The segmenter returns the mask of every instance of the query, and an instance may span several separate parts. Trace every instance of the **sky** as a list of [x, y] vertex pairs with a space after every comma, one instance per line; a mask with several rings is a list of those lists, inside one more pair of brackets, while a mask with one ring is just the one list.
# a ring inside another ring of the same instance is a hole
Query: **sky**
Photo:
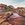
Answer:
[[0, 0], [0, 4], [1, 3], [8, 5], [12, 5], [16, 8], [17, 7], [25, 7], [25, 0]]

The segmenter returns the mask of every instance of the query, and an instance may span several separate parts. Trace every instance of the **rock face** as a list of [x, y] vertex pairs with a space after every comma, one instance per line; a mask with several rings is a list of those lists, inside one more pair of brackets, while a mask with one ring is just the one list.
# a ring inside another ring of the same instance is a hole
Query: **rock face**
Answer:
[[18, 13], [13, 13], [13, 15], [9, 18], [14, 18], [23, 17], [17, 14]]
[[[12, 14], [9, 13], [5, 13], [0, 15], [0, 25], [2, 23], [2, 25], [3, 25], [5, 20], [7, 21], [6, 18], [9, 18]], [[3, 22], [3, 23], [2, 22]], [[10, 25], [11, 25], [11, 24]]]
[[[25, 17], [19, 16], [18, 14], [15, 13], [13, 15], [12, 14], [11, 15], [10, 14], [5, 15], [6, 17], [2, 17], [1, 21], [2, 20], [1, 23], [0, 23], [1, 25], [25, 25]], [[7, 19], [4, 19], [7, 18]], [[10, 17], [9, 16], [10, 16]], [[9, 18], [8, 18], [9, 17]]]
[[20, 25], [21, 23], [21, 25], [25, 24], [25, 19], [23, 18], [11, 18], [7, 21], [11, 24], [14, 25]]
[[3, 22], [2, 25], [12, 25], [7, 22]]
[[[17, 14], [16, 15], [12, 16], [14, 15], [10, 16], [11, 17], [7, 19], [8, 22], [13, 25], [21, 25], [25, 24], [25, 18], [21, 16], [17, 15], [19, 16], [16, 16]], [[15, 17], [14, 18], [14, 16], [15, 16]]]

